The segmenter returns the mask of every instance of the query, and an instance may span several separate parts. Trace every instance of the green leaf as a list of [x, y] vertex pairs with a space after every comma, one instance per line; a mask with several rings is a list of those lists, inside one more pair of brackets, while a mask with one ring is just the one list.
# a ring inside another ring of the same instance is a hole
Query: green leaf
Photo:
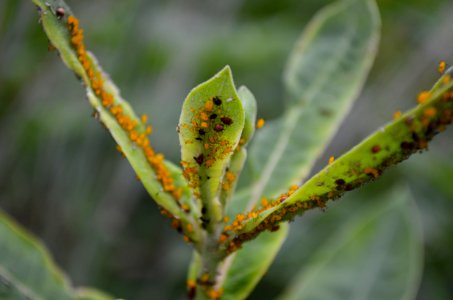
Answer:
[[289, 224], [282, 224], [277, 232], [270, 232], [262, 234], [256, 239], [246, 245], [236, 253], [233, 254], [226, 259], [224, 268], [228, 270], [223, 280], [223, 295], [222, 300], [236, 300], [245, 299], [251, 292], [270, 266], [288, 234]]
[[297, 184], [307, 176], [316, 160], [326, 147], [361, 89], [376, 53], [379, 37], [380, 19], [375, 2], [371, 0], [344, 0], [327, 7], [317, 14], [307, 27], [291, 54], [285, 73], [285, 83], [290, 99], [285, 113], [280, 119], [268, 123], [258, 132], [250, 150], [250, 158], [247, 165], [248, 173], [254, 178], [250, 207], [257, 203], [261, 196], [274, 197], [286, 191], [290, 185]]
[[219, 197], [222, 187], [222, 181], [231, 158], [239, 142], [244, 125], [244, 112], [241, 101], [236, 92], [232, 77], [230, 68], [227, 66], [212, 78], [196, 87], [191, 91], [184, 102], [179, 124], [182, 164], [184, 168], [184, 174], [189, 182], [189, 186], [194, 189], [194, 193], [201, 201], [206, 213], [203, 218], [212, 224], [221, 221], [222, 215], [222, 207]]
[[[107, 105], [103, 105], [101, 97], [93, 87], [94, 79], [90, 79], [90, 75], [81, 63], [76, 50], [71, 41], [71, 35], [68, 24], [68, 17], [72, 15], [70, 8], [61, 0], [32, 0], [39, 8], [41, 22], [50, 42], [58, 51], [62, 60], [81, 80], [86, 88], [89, 101], [101, 121], [108, 129], [141, 180], [145, 188], [158, 204], [173, 215], [185, 222], [194, 222], [179, 207], [184, 203], [190, 203], [191, 194], [182, 177], [181, 171], [175, 170], [176, 166], [172, 166], [170, 162], [163, 160], [158, 168], [149, 163], [143, 149], [131, 140], [130, 133], [122, 127]], [[86, 59], [94, 74], [100, 74], [104, 82], [101, 90], [113, 96], [113, 105], [121, 107], [124, 116], [138, 125], [132, 127], [140, 134], [144, 134], [145, 127], [127, 102], [121, 98], [118, 88], [114, 84], [102, 70], [94, 56], [87, 52]], [[181, 185], [174, 188], [181, 191], [182, 197], [179, 201], [170, 189], [165, 189], [162, 177], [168, 177]], [[65, 13], [63, 17], [57, 16], [57, 10], [62, 8]], [[158, 169], [164, 170], [165, 176], [158, 176]], [[197, 239], [192, 235], [192, 240]]]
[[255, 129], [257, 106], [256, 101], [254, 96], [248, 88], [244, 86], [241, 86], [238, 91], [238, 95], [242, 103], [245, 115], [244, 126], [239, 143], [234, 152], [231, 158], [231, 161], [228, 170], [230, 178], [224, 178], [224, 184], [228, 184], [228, 188], [222, 190], [220, 198], [223, 206], [230, 203], [230, 200], [234, 194], [238, 180], [242, 172], [247, 156], [246, 147], [254, 135]]
[[49, 299], [74, 299], [73, 292], [67, 279], [49, 255], [47, 249], [37, 240], [19, 226], [2, 212], [0, 214], [0, 299], [40, 299], [44, 300]]
[[453, 80], [449, 80], [453, 73], [453, 67], [439, 81], [431, 92], [427, 94], [426, 101], [371, 135], [337, 160], [323, 169], [287, 198], [281, 198], [276, 200], [271, 208], [261, 210], [256, 218], [248, 219], [242, 224], [239, 234], [235, 239], [239, 244], [247, 240], [253, 239], [259, 232], [271, 228], [278, 223], [292, 218], [297, 214], [302, 214], [305, 210], [317, 207], [324, 207], [326, 202], [340, 197], [343, 193], [363, 185], [380, 176], [384, 170], [406, 159], [413, 153], [426, 149], [429, 141], [438, 133], [442, 131], [452, 122], [453, 112]]
[[364, 214], [357, 216], [341, 228], [338, 233], [334, 233], [317, 252], [313, 254], [308, 263], [293, 281], [280, 299], [284, 300], [303, 299], [398, 299], [414, 299], [417, 291], [423, 264], [421, 231], [414, 205], [411, 201], [407, 189], [399, 187], [385, 193], [379, 193], [374, 199], [375, 204]]
[[83, 287], [85, 288], [78, 288], [76, 291], [77, 300], [113, 300], [113, 298], [109, 295], [101, 291], [91, 288]]

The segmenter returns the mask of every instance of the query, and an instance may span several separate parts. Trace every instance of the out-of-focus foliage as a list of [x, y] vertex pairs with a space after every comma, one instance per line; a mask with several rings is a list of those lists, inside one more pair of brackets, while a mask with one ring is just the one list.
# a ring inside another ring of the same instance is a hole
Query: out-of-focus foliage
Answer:
[[[97, 123], [89, 118], [91, 111], [77, 82], [48, 48], [45, 36], [37, 22], [35, 8], [27, 1], [3, 0], [0, 6], [0, 206], [41, 238], [77, 285], [96, 286], [117, 296], [130, 299], [148, 299], [150, 294], [160, 299], [177, 299], [182, 296], [190, 249], [181, 245], [179, 236], [165, 223], [125, 160], [117, 154], [112, 140]], [[228, 63], [235, 72], [235, 80], [247, 85], [258, 99], [258, 115], [270, 120], [283, 110], [281, 75], [286, 58], [300, 32], [313, 13], [331, 1], [269, 1], [187, 1], [165, 2], [135, 0], [131, 1], [67, 1], [85, 26], [87, 44], [139, 113], [147, 113], [154, 127], [153, 144], [175, 162], [179, 156], [178, 138], [175, 129], [183, 99], [192, 86], [204, 80]], [[275, 298], [310, 259], [310, 254], [324, 244], [323, 237], [336, 234], [339, 224], [346, 221], [355, 210], [358, 214], [370, 195], [387, 188], [389, 183], [407, 184], [415, 197], [423, 226], [425, 249], [424, 269], [418, 299], [449, 299], [453, 293], [449, 284], [453, 280], [452, 229], [453, 193], [451, 183], [453, 164], [447, 158], [453, 145], [451, 128], [423, 155], [414, 157], [376, 183], [333, 205], [327, 213], [311, 212], [295, 222], [284, 248], [250, 299]], [[374, 129], [390, 119], [393, 111], [413, 106], [415, 99], [415, 91], [429, 88], [437, 76], [436, 65], [441, 58], [453, 64], [453, 39], [451, 35], [453, 6], [449, 0], [383, 0], [378, 3], [381, 10], [383, 27], [380, 51], [365, 90], [326, 154], [338, 156]], [[327, 161], [325, 155], [320, 161], [317, 170]]]

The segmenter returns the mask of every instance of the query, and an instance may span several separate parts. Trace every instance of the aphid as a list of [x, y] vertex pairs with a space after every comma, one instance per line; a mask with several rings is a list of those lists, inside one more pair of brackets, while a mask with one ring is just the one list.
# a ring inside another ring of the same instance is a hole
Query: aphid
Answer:
[[380, 152], [381, 148], [379, 145], [374, 145], [371, 150], [373, 152], [371, 153], [376, 153]]
[[256, 127], [258, 129], [262, 128], [264, 126], [265, 122], [263, 118], [261, 118], [257, 120]]
[[227, 117], [222, 117], [221, 119], [222, 123], [224, 123], [226, 125], [230, 125], [234, 122], [233, 121], [231, 118]]
[[329, 165], [333, 163], [335, 161], [335, 157], [334, 156], [330, 156], [329, 159], [328, 163]]
[[224, 130], [224, 126], [221, 124], [216, 124], [214, 128], [214, 129], [216, 132], [220, 132]]
[[65, 11], [63, 7], [58, 7], [56, 10], [56, 15], [58, 19], [60, 19], [64, 17], [65, 13]]
[[195, 161], [196, 161], [198, 165], [202, 165], [202, 164], [204, 160], [204, 156], [205, 155], [201, 154], [195, 157], [193, 157]]
[[209, 118], [210, 119], [212, 120], [217, 118], [217, 114], [211, 114]]
[[443, 74], [446, 68], [446, 63], [445, 61], [441, 61], [439, 62], [438, 71], [442, 74]]
[[345, 180], [344, 180], [340, 178], [339, 180], [338, 178], [335, 182], [337, 185], [341, 186], [345, 184], [346, 183]]
[[393, 119], [396, 120], [400, 118], [401, 116], [401, 111], [396, 111], [393, 115]]
[[422, 91], [417, 97], [417, 102], [420, 104], [422, 104], [426, 102], [431, 95], [429, 91]]
[[216, 95], [213, 99], [214, 104], [218, 106], [220, 106], [222, 104], [222, 100], [217, 96]]
[[198, 132], [200, 135], [205, 135], [205, 133], [206, 133], [204, 129], [199, 129]]
[[202, 138], [198, 137], [196, 138], [195, 139], [195, 140], [200, 141], [202, 141]]

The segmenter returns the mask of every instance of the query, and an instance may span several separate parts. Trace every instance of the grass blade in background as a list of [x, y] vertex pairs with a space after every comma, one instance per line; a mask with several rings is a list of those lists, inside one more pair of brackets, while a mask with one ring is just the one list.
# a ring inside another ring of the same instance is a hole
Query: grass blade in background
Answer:
[[421, 239], [421, 228], [415, 208], [407, 189], [399, 187], [389, 191], [375, 195], [375, 204], [369, 207], [365, 213], [357, 216], [332, 235], [317, 252], [313, 254], [308, 263], [295, 278], [281, 298], [281, 300], [310, 299], [326, 300], [331, 299], [349, 299], [353, 300], [366, 299], [389, 299], [408, 300], [413, 299], [417, 291], [423, 264], [423, 247]]

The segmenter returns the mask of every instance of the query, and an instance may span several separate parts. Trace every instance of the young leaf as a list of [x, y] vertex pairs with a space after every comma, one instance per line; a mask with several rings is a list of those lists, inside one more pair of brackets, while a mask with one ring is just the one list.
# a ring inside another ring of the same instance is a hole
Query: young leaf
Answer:
[[[176, 166], [171, 166], [169, 162], [165, 161], [163, 155], [154, 152], [147, 137], [151, 130], [135, 113], [127, 102], [120, 97], [119, 91], [107, 75], [102, 70], [93, 55], [86, 51], [83, 41], [83, 31], [78, 26], [78, 20], [73, 16], [69, 7], [61, 0], [32, 0], [39, 8], [41, 22], [50, 42], [59, 52], [60, 56], [65, 63], [85, 85], [89, 101], [95, 110], [95, 113], [110, 132], [142, 182], [145, 188], [158, 204], [172, 215], [186, 223], [190, 222], [196, 225], [183, 211], [180, 207], [185, 203], [190, 203], [190, 192], [181, 176], [181, 171], [175, 171]], [[192, 240], [196, 240], [195, 232], [199, 230], [195, 230], [190, 233], [186, 232]]]
[[308, 174], [316, 160], [325, 148], [354, 101], [364, 82], [376, 53], [379, 36], [380, 21], [377, 7], [374, 0], [343, 0], [327, 7], [317, 14], [307, 27], [290, 56], [285, 73], [285, 84], [290, 100], [283, 116], [276, 121], [268, 122], [264, 128], [259, 131], [250, 149], [250, 158], [247, 165], [248, 171], [254, 178], [250, 207], [257, 203], [261, 196], [275, 197], [285, 191], [290, 185], [300, 183]]
[[305, 210], [317, 207], [324, 207], [326, 202], [340, 197], [344, 192], [349, 191], [377, 178], [385, 169], [406, 159], [415, 152], [426, 149], [429, 141], [438, 133], [442, 131], [452, 122], [453, 112], [453, 80], [450, 80], [453, 70], [451, 68], [439, 81], [431, 92], [423, 92], [419, 97], [421, 104], [376, 132], [314, 176], [296, 191], [288, 197], [276, 199], [271, 207], [259, 210], [256, 217], [247, 219], [237, 227], [239, 234], [235, 238], [236, 245], [253, 238], [260, 232], [267, 229], [271, 229], [280, 222], [291, 219], [297, 214], [302, 214]]
[[221, 185], [232, 155], [238, 144], [244, 125], [244, 112], [241, 101], [237, 95], [233, 81], [230, 68], [227, 66], [212, 78], [193, 89], [189, 94], [184, 102], [179, 124], [182, 164], [184, 168], [184, 174], [195, 194], [202, 202], [202, 217], [207, 225], [220, 222], [222, 217], [222, 206], [219, 198], [221, 189], [229, 188]]
[[241, 86], [238, 91], [238, 95], [242, 103], [245, 115], [244, 126], [238, 146], [236, 147], [229, 166], [228, 172], [224, 178], [224, 185], [227, 185], [228, 189], [223, 189], [220, 197], [222, 205], [225, 206], [233, 195], [236, 189], [236, 185], [243, 169], [247, 156], [246, 146], [253, 136], [255, 131], [256, 116], [257, 110], [257, 106], [255, 98], [249, 89], [245, 86]]
[[421, 230], [414, 207], [407, 189], [399, 187], [389, 192], [379, 194], [375, 196], [375, 205], [369, 209], [367, 213], [358, 216], [340, 229], [338, 234], [333, 233], [331, 238], [326, 241], [319, 251], [313, 254], [310, 261], [293, 281], [280, 299], [284, 300], [301, 299], [375, 299], [414, 299], [418, 286], [422, 269], [423, 251], [423, 246], [421, 242]]
[[245, 299], [252, 291], [256, 285], [263, 276], [270, 266], [275, 257], [287, 236], [289, 227], [288, 224], [283, 224], [277, 232], [267, 233], [263, 234], [253, 241], [247, 244], [241, 249], [227, 258], [223, 269], [226, 273], [223, 279], [223, 300], [236, 300]]

